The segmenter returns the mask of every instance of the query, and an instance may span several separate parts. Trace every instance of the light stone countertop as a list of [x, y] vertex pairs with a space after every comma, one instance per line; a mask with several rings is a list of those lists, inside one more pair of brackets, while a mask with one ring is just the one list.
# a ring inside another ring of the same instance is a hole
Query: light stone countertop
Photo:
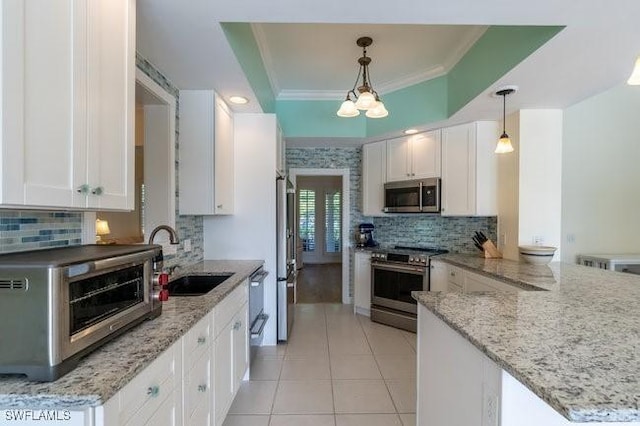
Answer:
[[486, 259], [471, 255], [447, 254], [436, 259], [529, 290], [515, 293], [493, 292], [464, 294], [460, 293], [413, 292], [414, 298], [569, 420], [577, 422], [628, 422], [640, 420], [640, 276], [556, 262], [541, 267], [507, 260]]
[[163, 304], [162, 314], [158, 318], [144, 322], [97, 349], [82, 359], [75, 369], [54, 382], [30, 382], [23, 376], [0, 375], [0, 409], [20, 408], [37, 409], [80, 409], [103, 404], [121, 389], [164, 351], [183, 336], [186, 332], [209, 312], [227, 295], [263, 264], [263, 260], [207, 260], [190, 266], [178, 269], [172, 280], [184, 275], [215, 275], [223, 273], [234, 273], [231, 277], [210, 292], [203, 296], [173, 297]]

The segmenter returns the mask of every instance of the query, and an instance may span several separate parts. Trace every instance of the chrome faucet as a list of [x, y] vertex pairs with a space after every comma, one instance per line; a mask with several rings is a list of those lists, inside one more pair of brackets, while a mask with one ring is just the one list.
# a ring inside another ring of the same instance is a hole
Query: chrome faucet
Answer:
[[179, 244], [179, 239], [176, 231], [171, 227], [167, 225], [159, 225], [150, 233], [149, 240], [148, 244], [153, 244], [153, 241], [156, 235], [160, 230], [164, 230], [168, 232], [170, 237], [170, 244], [175, 245]]

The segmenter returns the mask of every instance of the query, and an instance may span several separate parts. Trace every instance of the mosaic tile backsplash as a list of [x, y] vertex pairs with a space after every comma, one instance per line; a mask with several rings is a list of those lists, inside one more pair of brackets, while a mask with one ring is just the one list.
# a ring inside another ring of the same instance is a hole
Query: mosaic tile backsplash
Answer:
[[[0, 253], [30, 250], [52, 247], [77, 245], [81, 244], [83, 220], [83, 212], [65, 212], [0, 210]], [[191, 239], [192, 251], [187, 253], [183, 251], [181, 243], [176, 254], [166, 256], [165, 264], [167, 267], [177, 264], [187, 265], [203, 260], [203, 221], [201, 216], [180, 216], [176, 211], [176, 229], [181, 240]], [[161, 72], [143, 57], [137, 55], [136, 60], [137, 66], [163, 88], [178, 99], [179, 91]], [[179, 103], [176, 112], [176, 159], [179, 140]], [[178, 180], [177, 171], [178, 165], [176, 160], [176, 189]], [[176, 207], [179, 201], [178, 194], [176, 190]]]

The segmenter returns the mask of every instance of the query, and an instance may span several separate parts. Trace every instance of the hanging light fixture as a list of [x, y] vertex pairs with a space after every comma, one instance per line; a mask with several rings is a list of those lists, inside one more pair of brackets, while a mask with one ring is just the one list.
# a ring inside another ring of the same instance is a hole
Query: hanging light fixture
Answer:
[[[372, 44], [372, 39], [369, 37], [361, 37], [357, 39], [356, 45], [363, 48], [363, 56], [357, 60], [360, 66], [356, 80], [352, 89], [347, 92], [346, 97], [336, 114], [341, 117], [355, 117], [359, 115], [361, 110], [366, 111], [365, 115], [370, 118], [383, 118], [388, 116], [388, 112], [385, 107], [378, 94], [373, 88], [370, 81], [369, 65], [371, 62], [371, 58], [367, 56], [366, 48]], [[358, 95], [355, 91], [361, 75], [362, 77], [362, 85], [358, 87]]]
[[506, 96], [510, 95], [516, 91], [516, 88], [512, 86], [513, 87], [506, 87], [495, 92], [496, 96], [503, 96], [503, 131], [496, 146], [495, 153], [500, 154], [513, 152], [514, 150], [510, 139], [506, 131]]
[[629, 85], [640, 85], [640, 57], [639, 55], [637, 59], [636, 59], [634, 67], [631, 75], [627, 81], [628, 86]]

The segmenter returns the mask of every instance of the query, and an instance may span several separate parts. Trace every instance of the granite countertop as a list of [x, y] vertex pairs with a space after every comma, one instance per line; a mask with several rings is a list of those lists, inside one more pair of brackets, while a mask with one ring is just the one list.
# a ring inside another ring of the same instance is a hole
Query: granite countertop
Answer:
[[566, 418], [576, 422], [627, 422], [640, 420], [640, 276], [556, 262], [541, 267], [507, 260], [484, 259], [478, 256], [449, 254], [438, 259], [477, 273], [531, 290], [548, 290], [538, 291], [470, 293], [414, 292], [414, 298], [464, 337]]
[[210, 292], [203, 296], [175, 297], [164, 303], [162, 313], [158, 318], [144, 322], [137, 326], [83, 358], [74, 370], [54, 382], [30, 382], [23, 376], [0, 375], [0, 409], [19, 408], [42, 409], [82, 409], [103, 404], [121, 389], [164, 351], [183, 336], [186, 332], [209, 312], [227, 295], [264, 263], [260, 260], [207, 260], [177, 270], [172, 280], [185, 275], [215, 275], [223, 273], [234, 273], [231, 277]]

